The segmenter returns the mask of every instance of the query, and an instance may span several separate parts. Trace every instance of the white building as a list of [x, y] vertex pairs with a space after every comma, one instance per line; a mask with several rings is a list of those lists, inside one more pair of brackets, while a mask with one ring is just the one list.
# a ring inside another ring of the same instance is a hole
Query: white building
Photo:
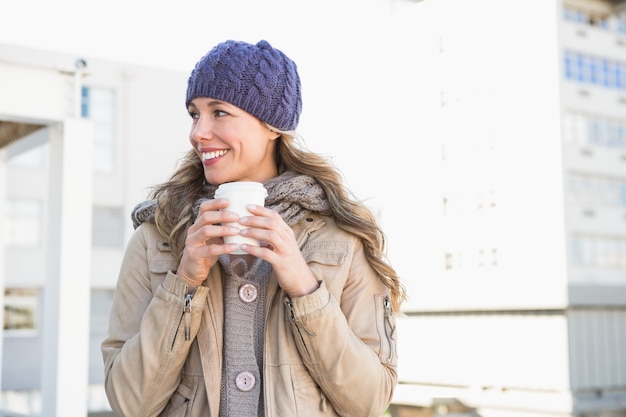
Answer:
[[110, 303], [124, 246], [132, 230], [130, 213], [135, 204], [145, 198], [150, 186], [162, 181], [170, 174], [177, 159], [187, 147], [188, 116], [183, 108], [187, 74], [15, 47], [0, 44], [0, 213], [3, 247], [0, 253], [0, 294], [4, 294], [4, 333], [0, 340], [2, 400], [0, 410], [32, 414], [68, 416], [109, 409], [102, 388], [104, 374], [99, 346], [106, 328]]
[[439, 53], [441, 104], [440, 117], [442, 152], [440, 238], [429, 237], [434, 273], [415, 278], [413, 299], [401, 324], [401, 381], [395, 402], [432, 408], [441, 414], [459, 412], [481, 417], [534, 416], [616, 417], [626, 415], [626, 5], [624, 1], [586, 0], [529, 1], [525, 2], [438, 0], [432, 18], [441, 23], [441, 40]]

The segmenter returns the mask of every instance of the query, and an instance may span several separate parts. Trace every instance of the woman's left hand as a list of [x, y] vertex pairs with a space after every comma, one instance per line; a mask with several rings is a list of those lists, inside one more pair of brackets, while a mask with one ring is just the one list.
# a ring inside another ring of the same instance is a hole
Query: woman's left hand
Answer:
[[255, 216], [244, 216], [239, 218], [239, 223], [247, 227], [241, 229], [240, 235], [256, 239], [262, 242], [260, 247], [249, 245], [241, 245], [241, 249], [250, 254], [266, 261], [271, 264], [277, 276], [279, 284], [291, 298], [310, 294], [318, 288], [319, 284], [308, 267], [300, 251], [292, 229], [288, 226], [276, 211], [257, 205], [252, 205], [247, 208]]

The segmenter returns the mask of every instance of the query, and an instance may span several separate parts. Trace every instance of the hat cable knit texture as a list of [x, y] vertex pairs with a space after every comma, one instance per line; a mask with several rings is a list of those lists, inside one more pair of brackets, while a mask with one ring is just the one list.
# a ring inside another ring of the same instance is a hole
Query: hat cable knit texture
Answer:
[[238, 107], [276, 128], [282, 130], [296, 130], [302, 108], [301, 87], [296, 64], [281, 51], [272, 47], [267, 41], [261, 40], [255, 45], [239, 41], [228, 40], [217, 45], [198, 61], [189, 78], [186, 99], [186, 107], [195, 97], [209, 97], [225, 101]]

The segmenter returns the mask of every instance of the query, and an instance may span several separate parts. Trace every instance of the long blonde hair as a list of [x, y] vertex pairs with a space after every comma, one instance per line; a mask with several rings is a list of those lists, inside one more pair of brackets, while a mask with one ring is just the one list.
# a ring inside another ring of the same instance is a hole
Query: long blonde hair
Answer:
[[[371, 211], [361, 202], [355, 199], [350, 191], [344, 186], [340, 172], [325, 159], [319, 155], [306, 149], [303, 144], [297, 141], [298, 137], [295, 132], [281, 131], [268, 125], [271, 130], [281, 133], [281, 137], [277, 139], [276, 156], [278, 172], [293, 171], [315, 178], [325, 191], [332, 214], [339, 227], [359, 237], [363, 243], [367, 260], [377, 273], [384, 284], [390, 290], [392, 306], [395, 311], [400, 311], [401, 304], [406, 298], [406, 292], [398, 275], [386, 258], [386, 237]], [[194, 223], [193, 205], [202, 195], [204, 183], [203, 164], [192, 148], [181, 160], [178, 167], [168, 181], [153, 188], [150, 196], [158, 201], [155, 217], [155, 222], [160, 233], [167, 237], [173, 254], [179, 259], [182, 255], [187, 229]]]

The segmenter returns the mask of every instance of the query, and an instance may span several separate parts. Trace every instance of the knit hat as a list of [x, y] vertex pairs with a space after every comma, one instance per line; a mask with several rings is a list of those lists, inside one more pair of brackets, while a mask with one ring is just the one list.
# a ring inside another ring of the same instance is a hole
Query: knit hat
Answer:
[[296, 64], [281, 51], [272, 47], [267, 41], [262, 40], [255, 45], [239, 41], [228, 40], [215, 46], [197, 63], [189, 78], [186, 99], [186, 107], [195, 97], [209, 97], [225, 101], [242, 109], [268, 124], [280, 130], [293, 130], [297, 127], [302, 107], [300, 79], [297, 70]]

